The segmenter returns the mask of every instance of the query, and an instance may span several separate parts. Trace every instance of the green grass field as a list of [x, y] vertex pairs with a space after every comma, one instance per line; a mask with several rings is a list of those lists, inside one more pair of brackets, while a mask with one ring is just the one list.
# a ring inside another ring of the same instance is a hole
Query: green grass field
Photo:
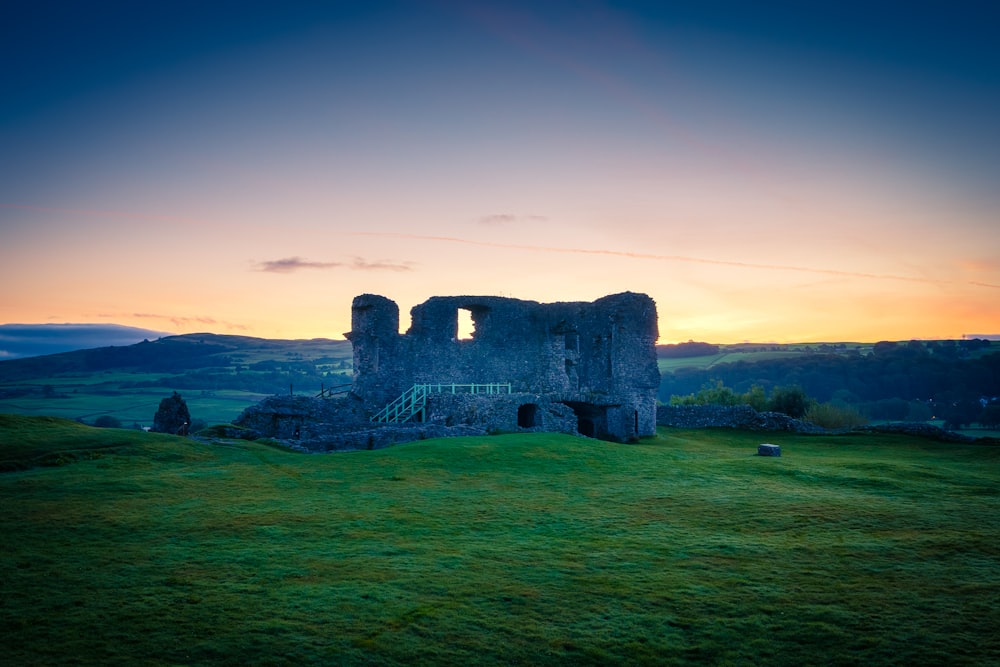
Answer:
[[0, 634], [6, 664], [751, 664], [755, 665], [998, 664], [1000, 654], [1000, 447], [960, 446], [894, 436], [765, 436], [783, 448], [782, 458], [753, 457], [760, 433], [665, 430], [638, 445], [621, 445], [547, 433], [424, 441], [371, 452], [303, 456], [257, 443], [209, 443], [132, 431], [90, 428], [59, 420], [0, 415], [0, 462], [43, 466], [0, 474]]
[[[872, 353], [873, 343], [840, 342], [836, 343], [768, 344], [749, 343], [721, 345], [717, 354], [692, 357], [666, 358], [658, 358], [658, 366], [661, 373], [671, 373], [681, 368], [707, 369], [722, 363], [732, 363], [741, 361], [751, 363], [783, 358], [790, 358], [818, 352], [838, 354], [855, 354], [868, 355]], [[971, 358], [978, 358], [1000, 350], [1000, 341], [992, 341], [990, 345], [971, 353]]]
[[[125, 427], [137, 423], [143, 426], [151, 426], [160, 401], [171, 395], [174, 389], [169, 386], [122, 390], [114, 386], [98, 391], [53, 382], [56, 392], [56, 397], [28, 396], [0, 400], [0, 411], [7, 411], [25, 415], [62, 417], [68, 419], [80, 419], [91, 423], [98, 417], [105, 415], [118, 418]], [[184, 398], [194, 419], [200, 419], [210, 423], [228, 423], [236, 419], [243, 410], [265, 398], [265, 394], [228, 389], [200, 390], [178, 389]]]
[[[775, 359], [797, 357], [817, 351], [820, 346], [830, 344], [787, 344], [779, 345], [757, 344], [734, 344], [720, 346], [718, 354], [689, 357], [658, 357], [658, 366], [661, 373], [670, 373], [682, 368], [706, 369], [722, 363], [746, 362], [753, 363]], [[869, 353], [872, 345], [852, 343], [836, 343], [844, 347], [839, 352], [847, 354], [848, 350]]]
[[717, 354], [693, 357], [671, 358], [659, 358], [657, 362], [660, 373], [669, 373], [681, 368], [688, 368], [707, 369], [721, 363], [733, 363], [738, 361], [753, 362], [774, 359], [801, 356], [801, 351], [785, 350], [787, 351], [763, 351], [759, 352], [723, 351]]

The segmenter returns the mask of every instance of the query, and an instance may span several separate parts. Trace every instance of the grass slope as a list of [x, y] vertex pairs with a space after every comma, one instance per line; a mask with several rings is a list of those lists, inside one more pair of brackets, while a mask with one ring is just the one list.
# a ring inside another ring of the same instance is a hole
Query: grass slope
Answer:
[[[893, 436], [768, 436], [783, 447], [783, 458], [754, 457], [760, 435], [723, 431], [661, 431], [659, 436], [632, 447], [547, 433], [425, 441], [378, 451], [308, 457], [252, 443], [208, 445], [171, 437], [129, 432], [130, 442], [69, 465], [0, 474], [0, 614], [5, 660], [12, 664], [711, 664], [989, 664], [1000, 660], [1000, 448], [946, 445]], [[21, 441], [69, 443], [64, 422], [0, 422], [0, 458], [12, 458]]]
[[80, 458], [94, 458], [119, 449], [129, 449], [141, 444], [164, 442], [176, 445], [176, 439], [157, 434], [143, 434], [133, 430], [115, 429], [99, 429], [56, 417], [40, 417], [4, 414], [0, 414], [0, 471], [25, 469], [38, 466], [59, 465], [72, 462]]

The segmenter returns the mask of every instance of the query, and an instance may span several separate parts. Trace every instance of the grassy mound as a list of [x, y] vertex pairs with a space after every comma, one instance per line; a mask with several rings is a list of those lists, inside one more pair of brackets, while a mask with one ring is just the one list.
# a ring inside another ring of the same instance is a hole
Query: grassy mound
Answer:
[[157, 445], [168, 448], [184, 447], [185, 441], [173, 437], [130, 429], [97, 428], [61, 418], [0, 414], [0, 471], [22, 470], [38, 466], [61, 465], [79, 460], [99, 458], [113, 452], [123, 453], [145, 451], [149, 454]]
[[[431, 440], [374, 451], [311, 457], [248, 442], [209, 445], [137, 432], [128, 451], [57, 468], [39, 468], [0, 475], [0, 521], [2, 531], [0, 614], [7, 660], [14, 664], [422, 664], [987, 664], [1000, 657], [1000, 448], [945, 444], [880, 434], [827, 437], [769, 435], [782, 449], [782, 458], [753, 457], [761, 435], [724, 431], [661, 431], [660, 436], [630, 446], [545, 434]], [[37, 442], [67, 434], [65, 423], [35, 424]], [[13, 438], [31, 437], [30, 427], [16, 435], [5, 420], [0, 425], [3, 459]]]

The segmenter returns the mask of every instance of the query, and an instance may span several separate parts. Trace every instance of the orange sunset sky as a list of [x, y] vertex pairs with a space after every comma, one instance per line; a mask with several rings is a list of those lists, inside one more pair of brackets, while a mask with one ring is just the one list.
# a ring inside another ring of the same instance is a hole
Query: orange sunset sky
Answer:
[[181, 2], [66, 8], [26, 2], [1, 27], [0, 184], [0, 323], [117, 323], [173, 333], [204, 331], [275, 338], [339, 337], [350, 328], [350, 300], [361, 292], [383, 294], [399, 303], [405, 330], [410, 308], [434, 295], [500, 295], [545, 302], [587, 300], [622, 291], [646, 292], [657, 301], [661, 341], [870, 341], [1000, 334], [1000, 51], [991, 3], [911, 5], [903, 15], [890, 3], [697, 3], [697, 8], [638, 2], [526, 3], [293, 3], [264, 9], [252, 3], [205, 8]]

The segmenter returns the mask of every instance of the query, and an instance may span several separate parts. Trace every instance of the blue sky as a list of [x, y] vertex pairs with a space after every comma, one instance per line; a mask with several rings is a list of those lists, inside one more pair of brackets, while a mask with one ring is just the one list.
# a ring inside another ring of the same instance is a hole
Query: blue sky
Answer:
[[1000, 282], [1000, 50], [993, 33], [1000, 8], [987, 2], [643, 3], [321, 3], [101, 3], [96, 6], [41, 2], [8, 7], [0, 32], [4, 102], [0, 107], [0, 279], [18, 288], [0, 297], [0, 322], [110, 322], [176, 332], [203, 330], [277, 337], [337, 336], [349, 327], [350, 299], [360, 292], [379, 292], [408, 308], [435, 294], [498, 294], [542, 301], [589, 300], [624, 289], [649, 293], [659, 303], [661, 340], [877, 340], [1000, 332], [996, 300]]

